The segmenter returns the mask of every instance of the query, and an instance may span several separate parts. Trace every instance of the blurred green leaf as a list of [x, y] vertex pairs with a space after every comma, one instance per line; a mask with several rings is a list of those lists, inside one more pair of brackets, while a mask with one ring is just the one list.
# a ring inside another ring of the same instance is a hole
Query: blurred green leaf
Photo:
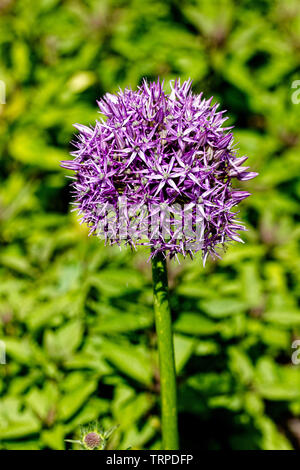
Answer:
[[210, 320], [200, 315], [192, 313], [183, 313], [175, 323], [174, 326], [175, 330], [184, 333], [195, 335], [208, 335], [216, 333], [219, 329], [218, 325]]
[[136, 346], [130, 346], [126, 344], [121, 344], [110, 342], [106, 340], [102, 343], [102, 351], [105, 357], [119, 370], [126, 375], [139, 382], [149, 385], [152, 379], [152, 366], [150, 356], [144, 348]]

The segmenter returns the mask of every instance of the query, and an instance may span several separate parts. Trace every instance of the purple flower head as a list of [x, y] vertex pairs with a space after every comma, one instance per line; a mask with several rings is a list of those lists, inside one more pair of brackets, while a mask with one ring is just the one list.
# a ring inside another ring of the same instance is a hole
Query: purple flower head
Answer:
[[85, 445], [88, 449], [92, 450], [100, 446], [101, 441], [101, 437], [98, 433], [94, 432], [89, 432], [89, 433], [85, 435], [83, 441]]
[[229, 127], [222, 127], [225, 120], [224, 111], [217, 111], [218, 104], [212, 105], [211, 101], [192, 93], [190, 79], [181, 85], [180, 80], [171, 83], [171, 93], [166, 95], [160, 82], [147, 83], [145, 79], [136, 92], [129, 89], [121, 90], [115, 95], [107, 94], [97, 103], [105, 119], [97, 121], [95, 127], [75, 126], [80, 132], [75, 143], [76, 151], [72, 153], [74, 160], [62, 162], [62, 166], [75, 172], [73, 187], [76, 199], [75, 206], [84, 222], [90, 227], [90, 233], [102, 237], [111, 244], [124, 242], [132, 247], [143, 245], [151, 247], [152, 255], [161, 251], [172, 258], [179, 253], [192, 256], [195, 252], [202, 250], [204, 263], [209, 253], [219, 257], [215, 247], [232, 240], [242, 241], [236, 232], [246, 229], [236, 218], [234, 207], [251, 193], [232, 188], [232, 179], [247, 180], [255, 177], [257, 173], [247, 171], [249, 167], [242, 166], [248, 157], [237, 158], [233, 143], [233, 136]]

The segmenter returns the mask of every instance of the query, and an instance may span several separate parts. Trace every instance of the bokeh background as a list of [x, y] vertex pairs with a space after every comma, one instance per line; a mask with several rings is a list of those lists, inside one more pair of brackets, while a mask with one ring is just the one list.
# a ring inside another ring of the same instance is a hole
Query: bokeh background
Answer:
[[251, 168], [261, 175], [241, 187], [254, 193], [241, 207], [241, 216], [250, 230], [244, 235], [245, 245], [234, 244], [229, 248], [222, 261], [210, 262], [204, 270], [200, 259], [169, 264], [172, 312], [174, 321], [179, 398], [181, 447], [192, 449], [300, 449], [300, 367], [291, 362], [292, 342], [300, 336], [299, 288], [300, 274], [299, 237], [300, 161], [299, 118], [300, 104], [292, 103], [292, 82], [300, 78], [300, 6], [298, 1], [254, 0], [127, 0], [0, 0], [0, 79], [6, 83], [6, 104], [0, 105], [0, 339], [6, 343], [7, 364], [0, 366], [0, 447], [4, 449], [70, 449], [63, 439], [78, 438], [81, 426], [97, 419], [105, 427], [120, 424], [109, 445], [115, 449], [160, 449], [159, 383], [152, 309], [151, 272], [147, 252], [105, 248], [97, 238], [88, 239], [86, 230], [70, 212], [70, 191], [67, 171], [60, 168], [59, 161], [68, 159], [74, 123], [93, 124], [98, 117], [96, 99], [106, 92], [116, 92], [119, 86], [137, 86], [143, 78], [193, 78], [193, 90], [213, 97], [229, 112], [241, 154], [248, 154]]

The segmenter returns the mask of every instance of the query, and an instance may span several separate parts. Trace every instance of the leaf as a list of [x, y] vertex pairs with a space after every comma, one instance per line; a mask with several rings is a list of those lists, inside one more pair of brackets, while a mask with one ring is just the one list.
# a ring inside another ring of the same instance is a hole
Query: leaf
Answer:
[[145, 329], [150, 327], [153, 323], [153, 317], [152, 313], [139, 313], [133, 314], [124, 312], [120, 312], [117, 314], [111, 314], [103, 317], [99, 319], [96, 326], [93, 328], [93, 332], [102, 333], [119, 333]]
[[102, 345], [102, 353], [116, 368], [126, 375], [146, 385], [150, 385], [152, 378], [152, 364], [149, 355], [143, 347], [131, 346], [124, 344], [119, 344], [111, 342], [105, 340]]
[[289, 347], [290, 343], [290, 333], [279, 328], [275, 328], [269, 325], [268, 325], [267, 329], [265, 328], [262, 329], [261, 336], [264, 343], [269, 345], [277, 349], [278, 348], [285, 350]]
[[209, 407], [213, 409], [214, 408], [224, 408], [228, 410], [236, 412], [241, 410], [242, 408], [243, 402], [243, 398], [242, 396], [237, 394], [232, 394], [234, 395], [219, 395], [214, 397], [210, 397], [208, 400]]
[[225, 372], [217, 374], [217, 373], [212, 372], [210, 373], [199, 373], [191, 377], [187, 380], [187, 384], [191, 387], [198, 391], [202, 394], [209, 395], [217, 395], [231, 392], [231, 379], [229, 373]]
[[143, 447], [148, 449], [147, 443], [156, 435], [157, 429], [158, 424], [156, 419], [152, 417], [140, 430], [140, 426], [134, 425], [130, 426], [125, 432], [122, 442], [122, 449], [128, 449], [134, 442], [134, 449], [143, 449]]
[[15, 160], [24, 164], [31, 165], [44, 170], [58, 170], [60, 161], [67, 159], [66, 153], [62, 150], [56, 147], [48, 146], [45, 142], [45, 137], [34, 128], [26, 128], [28, 129], [17, 130], [12, 136], [9, 146], [11, 154]]
[[228, 348], [229, 360], [229, 367], [232, 372], [237, 375], [238, 379], [242, 384], [249, 385], [254, 377], [254, 369], [252, 364], [249, 358], [245, 353], [245, 352], [238, 348], [233, 346]]
[[204, 356], [211, 355], [215, 355], [219, 353], [220, 349], [220, 347], [216, 341], [205, 340], [201, 340], [196, 343], [196, 346], [194, 350], [195, 355]]
[[255, 307], [261, 304], [261, 283], [258, 274], [258, 268], [256, 264], [252, 263], [244, 263], [241, 267], [242, 282], [243, 290], [243, 297], [248, 306]]
[[94, 380], [90, 380], [86, 383], [82, 384], [78, 389], [63, 396], [60, 400], [58, 406], [58, 415], [61, 421], [66, 421], [72, 417], [87, 401], [90, 396], [95, 390], [97, 388], [97, 384]]
[[256, 391], [265, 399], [273, 401], [287, 401], [291, 400], [300, 399], [300, 391], [295, 388], [291, 388], [289, 384], [285, 385], [277, 384], [271, 383], [273, 384], [260, 384], [256, 386]]
[[23, 411], [21, 411], [21, 406], [22, 404], [20, 400], [16, 398], [10, 398], [8, 397], [3, 399], [0, 404], [0, 439], [13, 439], [22, 437], [30, 435], [39, 432], [41, 427], [41, 423], [37, 417], [30, 410], [26, 409]]
[[102, 415], [106, 415], [110, 412], [111, 406], [110, 401], [102, 398], [90, 397], [86, 403], [74, 417], [67, 423], [66, 428], [66, 434], [71, 433], [69, 432], [76, 430], [80, 426], [84, 424], [88, 424], [99, 419]]
[[239, 314], [244, 311], [247, 307], [247, 303], [234, 299], [225, 298], [223, 299], [214, 299], [200, 302], [200, 305], [204, 312], [211, 316], [215, 318], [223, 318], [237, 314]]
[[142, 417], [152, 408], [153, 404], [153, 399], [151, 395], [147, 393], [141, 393], [136, 396], [127, 400], [121, 408], [115, 408], [114, 411], [115, 420], [117, 421], [120, 426], [120, 429], [126, 429], [136, 422]]
[[4, 341], [7, 355], [12, 357], [15, 360], [23, 364], [27, 365], [32, 359], [32, 349], [28, 339], [24, 338], [25, 339], [5, 338]]
[[177, 373], [181, 372], [187, 362], [192, 355], [195, 346], [196, 340], [182, 335], [175, 334], [174, 337], [175, 362], [176, 366], [176, 371]]
[[263, 416], [256, 421], [262, 433], [262, 437], [261, 448], [268, 450], [292, 450], [292, 446], [286, 437], [278, 430], [276, 425], [272, 421], [272, 420], [265, 416]]
[[5, 252], [1, 254], [0, 259], [0, 265], [4, 266], [10, 269], [19, 273], [24, 274], [28, 276], [33, 276], [34, 271], [33, 270], [27, 259], [17, 254], [8, 253], [10, 252], [5, 253]]
[[282, 311], [273, 311], [265, 312], [263, 318], [267, 321], [276, 324], [289, 327], [296, 326], [300, 325], [300, 312], [296, 310], [284, 310]]
[[30, 391], [25, 400], [27, 404], [34, 412], [40, 419], [46, 421], [49, 415], [49, 413], [53, 412], [55, 413], [58, 397], [58, 391], [54, 384], [50, 383], [46, 383], [43, 389], [33, 388]]
[[63, 359], [67, 361], [68, 357], [75, 351], [81, 342], [83, 333], [83, 327], [81, 321], [75, 320], [68, 323], [64, 326], [54, 332], [50, 330], [46, 331], [44, 339], [45, 346], [50, 357]]
[[213, 289], [208, 287], [209, 286], [203, 286], [200, 282], [199, 284], [187, 282], [188, 283], [183, 283], [176, 288], [176, 293], [184, 297], [201, 298], [205, 298], [210, 297], [213, 293], [214, 295], [214, 291]]
[[191, 334], [197, 336], [203, 336], [213, 334], [219, 331], [219, 326], [212, 321], [202, 316], [195, 313], [184, 313], [179, 316], [177, 321], [175, 322], [174, 327], [175, 331], [183, 333]]
[[58, 425], [49, 430], [44, 430], [41, 434], [41, 439], [45, 446], [51, 449], [56, 450], [64, 450], [65, 448], [64, 438], [66, 434], [66, 428], [62, 425]]
[[95, 275], [89, 277], [89, 282], [93, 285], [97, 287], [103, 295], [110, 297], [114, 297], [119, 296], [123, 293], [127, 293], [132, 290], [140, 288], [142, 284], [141, 278], [139, 274], [133, 270], [127, 269], [122, 269], [121, 271], [117, 270], [109, 269], [98, 272], [96, 277]]

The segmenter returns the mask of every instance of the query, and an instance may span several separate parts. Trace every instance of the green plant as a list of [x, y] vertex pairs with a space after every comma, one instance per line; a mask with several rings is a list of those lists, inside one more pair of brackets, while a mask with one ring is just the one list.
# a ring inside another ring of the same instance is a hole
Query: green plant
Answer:
[[[0, 142], [1, 164], [0, 181], [0, 339], [6, 342], [7, 365], [0, 365], [0, 441], [3, 449], [65, 449], [65, 438], [72, 438], [79, 426], [100, 419], [105, 430], [119, 423], [109, 443], [114, 448], [157, 448], [161, 447], [158, 402], [158, 365], [152, 308], [151, 267], [144, 262], [149, 253], [101, 249], [98, 240], [87, 240], [86, 231], [68, 211], [68, 182], [58, 162], [69, 157], [65, 142], [70, 141], [74, 119], [87, 124], [95, 122], [95, 97], [129, 84], [134, 88], [142, 77], [193, 78], [195, 91], [214, 96], [232, 116], [241, 153], [247, 153], [260, 176], [247, 186], [256, 195], [244, 203], [243, 216], [249, 228], [244, 247], [232, 246], [220, 263], [210, 263], [204, 275], [200, 259], [169, 265], [170, 300], [175, 333], [175, 358], [179, 389], [179, 428], [182, 448], [223, 449], [282, 449], [299, 448], [300, 385], [298, 367], [291, 364], [292, 340], [300, 335], [299, 306], [299, 151], [298, 124], [299, 106], [291, 103], [291, 83], [298, 78], [299, 46], [299, 6], [297, 1], [181, 1], [92, 1], [22, 0], [1, 4], [0, 27], [0, 79], [6, 82], [6, 105], [0, 105]], [[199, 434], [189, 432], [196, 426]]]

